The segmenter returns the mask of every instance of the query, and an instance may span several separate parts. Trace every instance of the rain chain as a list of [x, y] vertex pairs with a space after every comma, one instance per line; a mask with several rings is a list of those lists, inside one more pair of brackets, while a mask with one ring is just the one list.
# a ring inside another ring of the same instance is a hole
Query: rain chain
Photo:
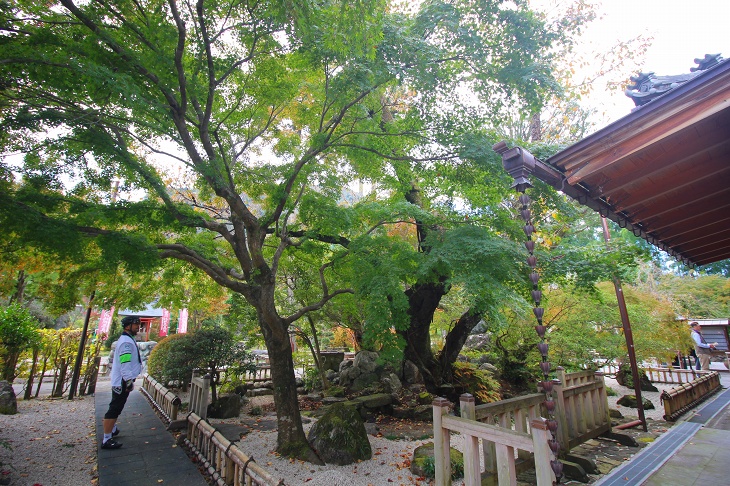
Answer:
[[527, 262], [531, 270], [529, 278], [534, 286], [531, 293], [535, 305], [533, 311], [537, 321], [535, 329], [541, 341], [537, 344], [541, 357], [540, 368], [543, 374], [543, 380], [538, 383], [545, 393], [544, 405], [548, 416], [546, 424], [551, 434], [552, 438], [548, 440], [548, 445], [553, 453], [554, 457], [550, 464], [559, 484], [563, 470], [563, 463], [558, 460], [560, 445], [556, 436], [558, 424], [555, 418], [555, 409], [556, 405], [552, 395], [554, 382], [549, 377], [551, 365], [548, 359], [548, 345], [545, 339], [546, 327], [543, 323], [544, 308], [540, 307], [542, 292], [538, 289], [539, 274], [535, 271], [537, 260], [534, 254], [535, 242], [532, 238], [534, 228], [529, 207], [531, 200], [525, 193], [526, 187], [517, 187], [520, 193], [519, 200], [521, 207], [521, 215], [525, 222], [524, 231], [527, 238], [525, 246], [529, 254]]

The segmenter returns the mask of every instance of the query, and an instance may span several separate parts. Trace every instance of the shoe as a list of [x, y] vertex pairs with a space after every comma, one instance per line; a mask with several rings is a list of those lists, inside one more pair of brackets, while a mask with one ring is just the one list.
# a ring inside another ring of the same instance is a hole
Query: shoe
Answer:
[[120, 434], [120, 429], [117, 428], [117, 429], [112, 432], [112, 437], [115, 437]]
[[120, 448], [124, 445], [123, 444], [116, 441], [116, 440], [112, 438], [110, 439], [109, 439], [101, 445], [101, 449], [116, 449]]

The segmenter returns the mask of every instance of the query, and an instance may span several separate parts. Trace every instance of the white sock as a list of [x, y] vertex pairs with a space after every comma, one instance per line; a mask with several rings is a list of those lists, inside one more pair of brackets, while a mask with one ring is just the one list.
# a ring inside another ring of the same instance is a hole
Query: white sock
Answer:
[[118, 430], [116, 424], [115, 424], [113, 428], [112, 433], [114, 433]]
[[112, 438], [112, 434], [110, 432], [109, 434], [105, 433], [104, 432], [103, 443], [105, 443], [110, 439]]

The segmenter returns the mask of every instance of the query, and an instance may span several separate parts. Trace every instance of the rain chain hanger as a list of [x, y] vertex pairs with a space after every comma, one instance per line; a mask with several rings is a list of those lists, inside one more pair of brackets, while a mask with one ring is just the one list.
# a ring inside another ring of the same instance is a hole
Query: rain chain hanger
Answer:
[[530, 280], [533, 286], [531, 293], [534, 303], [533, 312], [537, 322], [535, 329], [540, 341], [537, 346], [541, 356], [540, 368], [544, 378], [538, 383], [545, 394], [545, 399], [543, 403], [548, 415], [546, 424], [551, 434], [551, 439], [548, 440], [548, 445], [554, 455], [554, 459], [550, 463], [559, 484], [564, 466], [558, 459], [560, 448], [556, 435], [558, 423], [555, 419], [555, 412], [556, 404], [552, 395], [554, 382], [550, 378], [551, 364], [548, 360], [548, 354], [549, 346], [545, 339], [547, 329], [543, 322], [544, 308], [540, 306], [543, 293], [539, 290], [539, 275], [536, 271], [537, 259], [534, 254], [535, 242], [532, 237], [535, 229], [533, 224], [529, 205], [531, 201], [529, 196], [525, 194], [526, 187], [517, 187], [520, 193], [519, 200], [521, 207], [520, 213], [525, 222], [524, 231], [527, 238], [525, 245], [528, 252], [527, 263], [530, 268]]

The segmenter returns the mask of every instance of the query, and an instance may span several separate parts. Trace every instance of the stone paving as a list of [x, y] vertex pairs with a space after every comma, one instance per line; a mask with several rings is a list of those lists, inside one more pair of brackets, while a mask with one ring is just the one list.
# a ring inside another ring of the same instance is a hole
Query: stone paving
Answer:
[[[166, 485], [209, 486], [195, 463], [191, 462], [184, 449], [176, 444], [174, 437], [170, 434], [140, 391], [135, 390], [130, 395], [123, 412], [118, 422], [121, 433], [118, 440], [125, 445], [120, 449], [114, 450], [99, 449], [97, 457], [99, 479], [98, 486], [153, 486]], [[103, 435], [102, 420], [111, 398], [111, 390], [108, 381], [98, 383], [95, 399], [97, 442], [100, 443]]]

